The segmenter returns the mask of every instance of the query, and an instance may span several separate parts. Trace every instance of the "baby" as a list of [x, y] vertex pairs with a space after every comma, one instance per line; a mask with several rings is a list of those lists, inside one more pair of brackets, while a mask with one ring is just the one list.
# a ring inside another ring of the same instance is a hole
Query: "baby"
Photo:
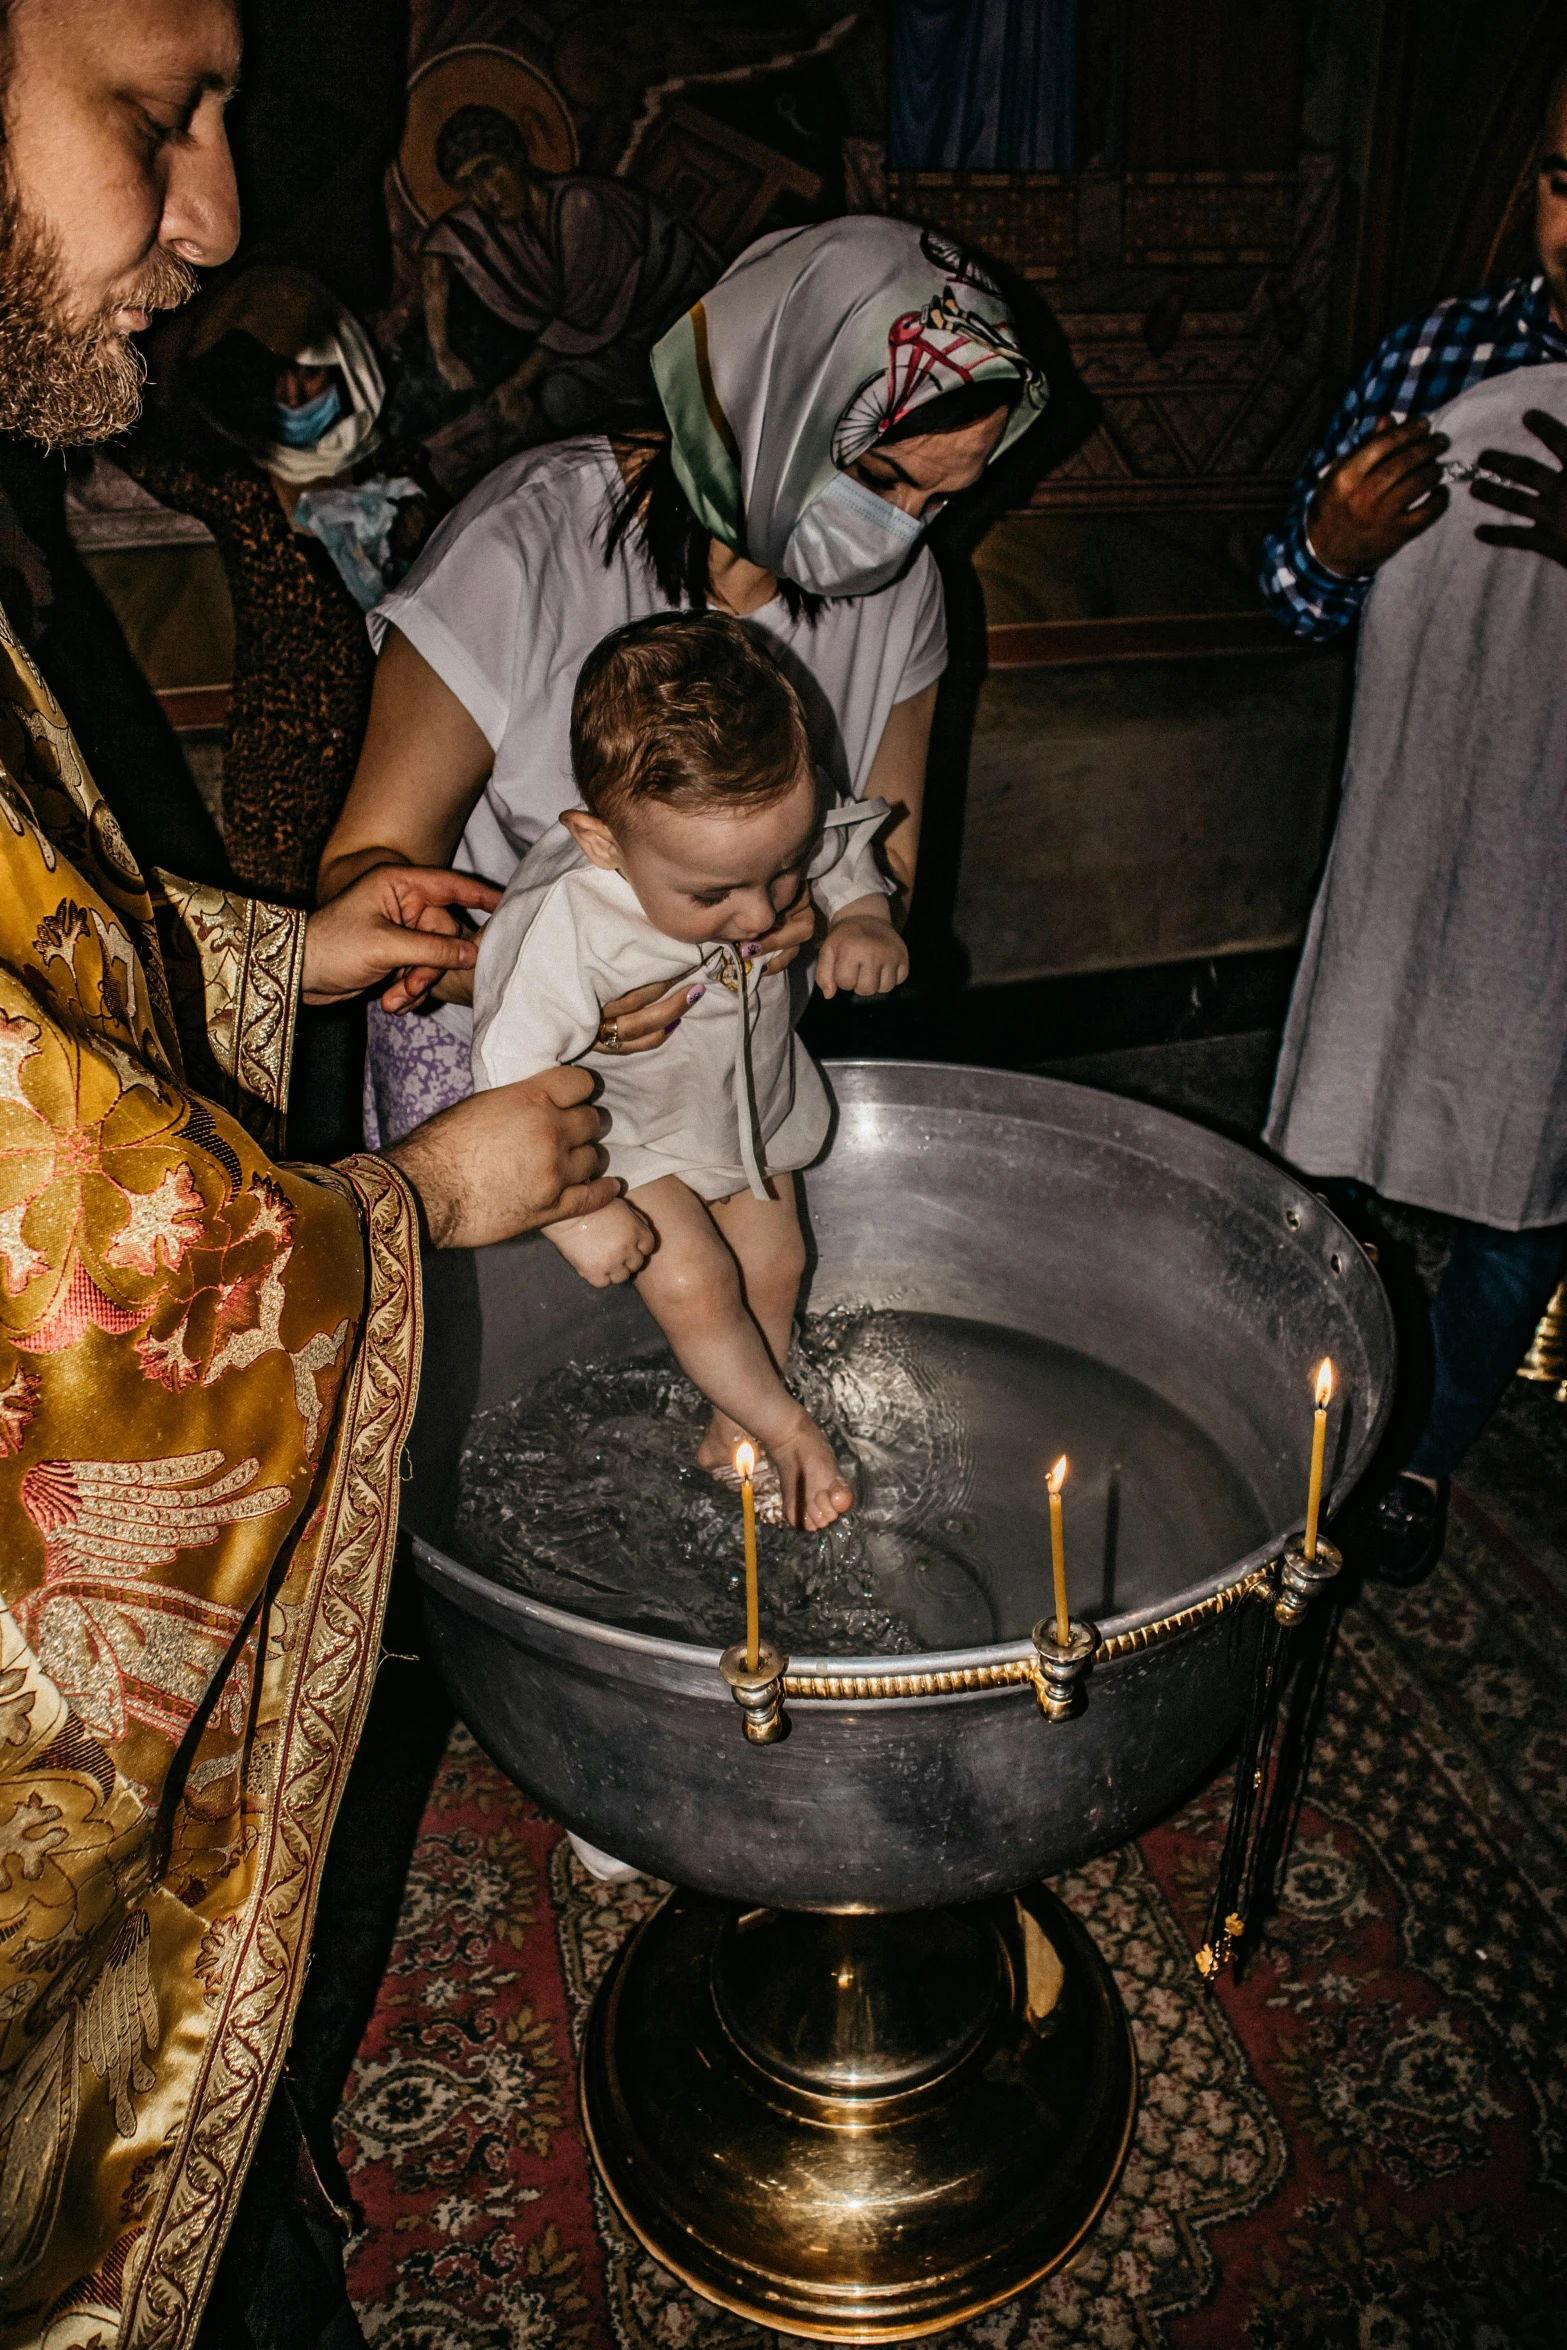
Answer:
[[594, 1286], [634, 1280], [682, 1366], [716, 1407], [697, 1459], [721, 1475], [746, 1436], [772, 1459], [789, 1523], [819, 1530], [853, 1505], [830, 1443], [781, 1380], [805, 1258], [792, 1172], [814, 1159], [826, 1140], [831, 1110], [820, 1074], [793, 1034], [810, 985], [799, 966], [775, 974], [752, 960], [751, 944], [809, 891], [828, 922], [816, 969], [825, 992], [883, 993], [906, 977], [908, 961], [872, 844], [889, 811], [881, 800], [824, 806], [797, 696], [755, 631], [716, 613], [642, 618], [606, 636], [582, 666], [571, 714], [571, 758], [582, 800], [530, 849], [483, 933], [475, 976], [474, 1085], [496, 1087], [605, 1048], [599, 1006], [640, 986], [691, 977], [686, 1010], [660, 1049], [607, 1063], [602, 1078], [610, 1171], [626, 1181], [626, 1197], [588, 1216], [548, 1228], [548, 1237]]

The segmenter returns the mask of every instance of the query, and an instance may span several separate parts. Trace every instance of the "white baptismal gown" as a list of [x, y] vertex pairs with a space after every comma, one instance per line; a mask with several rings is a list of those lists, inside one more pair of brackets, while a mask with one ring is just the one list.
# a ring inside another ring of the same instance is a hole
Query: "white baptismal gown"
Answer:
[[[706, 991], [657, 1051], [593, 1060], [612, 1125], [605, 1141], [609, 1170], [631, 1189], [674, 1174], [709, 1201], [746, 1189], [767, 1198], [764, 1177], [806, 1166], [827, 1138], [831, 1107], [821, 1075], [793, 1033], [810, 991], [810, 967], [798, 961], [779, 975], [747, 970], [732, 945], [691, 946], [657, 931], [622, 874], [593, 866], [558, 822], [528, 852], [482, 934], [475, 976], [473, 1070], [475, 1090], [503, 1085], [585, 1057], [596, 1044], [603, 1004], [648, 983], [705, 982]], [[875, 859], [874, 838], [890, 811], [880, 799], [840, 801], [826, 816], [823, 843], [808, 872], [813, 896], [829, 917], [855, 901], [890, 889]]]

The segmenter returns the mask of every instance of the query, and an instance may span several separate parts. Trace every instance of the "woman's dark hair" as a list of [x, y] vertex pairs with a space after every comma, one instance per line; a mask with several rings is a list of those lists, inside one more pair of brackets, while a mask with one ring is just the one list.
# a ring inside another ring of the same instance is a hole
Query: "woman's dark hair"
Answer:
[[[663, 595], [673, 609], [707, 610], [710, 593], [709, 562], [713, 537], [696, 517], [675, 472], [668, 433], [649, 429], [622, 442], [633, 462], [642, 449], [649, 452], [627, 482], [610, 494], [605, 544], [605, 567], [635, 529]], [[814, 622], [826, 599], [779, 577], [777, 590], [791, 618]]]
[[1005, 379], [989, 379], [961, 385], [915, 406], [883, 431], [864, 454], [898, 441], [930, 434], [941, 434], [963, 430], [999, 409], [1014, 410], [1023, 393], [1022, 378]]

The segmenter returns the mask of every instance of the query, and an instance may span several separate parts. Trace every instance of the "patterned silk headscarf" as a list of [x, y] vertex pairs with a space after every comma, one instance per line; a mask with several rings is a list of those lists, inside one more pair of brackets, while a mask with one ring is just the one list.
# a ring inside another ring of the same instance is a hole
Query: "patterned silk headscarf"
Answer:
[[674, 468], [699, 520], [717, 539], [776, 571], [799, 518], [839, 472], [865, 453], [886, 430], [924, 402], [973, 382], [1003, 381], [1023, 386], [996, 456], [1037, 420], [1049, 388], [1023, 355], [1007, 303], [979, 263], [938, 233], [882, 217], [862, 216], [769, 235], [751, 246], [654, 348], [651, 365], [671, 431]]

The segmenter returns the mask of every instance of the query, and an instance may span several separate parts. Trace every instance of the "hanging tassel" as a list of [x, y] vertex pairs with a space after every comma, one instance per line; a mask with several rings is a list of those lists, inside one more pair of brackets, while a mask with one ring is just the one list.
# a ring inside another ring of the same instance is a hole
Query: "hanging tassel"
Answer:
[[[1270, 1779], [1281, 1709], [1300, 1629], [1316, 1592], [1342, 1569], [1342, 1557], [1332, 1545], [1319, 1540], [1312, 1560], [1292, 1548], [1281, 1562], [1280, 1589], [1270, 1605], [1262, 1633], [1237, 1756], [1234, 1795], [1202, 1946], [1194, 1956], [1197, 1969], [1211, 1986], [1229, 1966], [1256, 1915], [1261, 1890], [1273, 1879], [1284, 1852], [1277, 1828], [1293, 1808], [1310, 1740], [1296, 1741], [1296, 1768]], [[1316, 1674], [1307, 1711], [1314, 1711], [1322, 1677]]]

